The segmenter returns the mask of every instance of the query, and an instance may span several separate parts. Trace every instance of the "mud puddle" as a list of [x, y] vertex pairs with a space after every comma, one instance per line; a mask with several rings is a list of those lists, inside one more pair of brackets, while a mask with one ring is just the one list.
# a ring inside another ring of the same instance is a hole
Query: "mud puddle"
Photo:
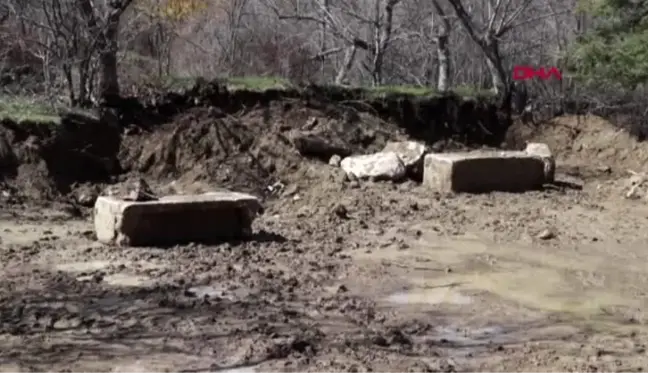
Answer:
[[393, 293], [384, 299], [388, 302], [397, 305], [428, 304], [432, 305], [437, 304], [449, 304], [464, 305], [472, 303], [472, 298], [470, 297], [454, 291], [448, 287], [441, 287], [437, 288], [411, 291], [401, 291]]
[[111, 266], [113, 263], [109, 261], [97, 260], [92, 261], [84, 261], [65, 263], [59, 263], [54, 265], [53, 268], [60, 271], [73, 273], [95, 271], [105, 269]]
[[46, 225], [41, 221], [18, 221], [8, 218], [0, 218], [0, 233], [2, 236], [2, 243], [5, 245], [30, 245], [40, 241], [55, 241], [62, 244], [72, 244], [79, 241], [79, 235], [75, 236], [72, 232], [84, 232], [91, 229], [91, 225], [87, 222], [78, 220], [56, 221], [48, 221]]
[[[480, 315], [491, 317], [495, 320], [502, 317], [503, 309], [526, 309], [530, 312], [565, 313], [581, 317], [592, 317], [621, 310], [626, 313], [645, 308], [648, 304], [648, 297], [642, 289], [648, 287], [648, 280], [643, 263], [648, 262], [648, 253], [644, 250], [645, 244], [627, 245], [604, 243], [562, 248], [532, 244], [496, 243], [478, 235], [448, 237], [426, 233], [410, 242], [408, 251], [390, 247], [379, 249], [372, 248], [369, 255], [360, 249], [353, 254], [358, 261], [386, 267], [395, 277], [400, 279], [407, 290], [390, 294], [384, 299], [390, 303], [403, 306], [416, 304], [469, 306], [473, 313], [481, 313], [479, 305], [495, 304], [499, 307], [484, 307], [487, 311]], [[421, 232], [433, 232], [421, 226]]]
[[[139, 269], [162, 269], [164, 266], [146, 262], [145, 261], [133, 262], [98, 260], [92, 261], [83, 261], [64, 263], [59, 263], [52, 266], [54, 270], [61, 271], [73, 274], [80, 274], [76, 279], [79, 281], [96, 281], [95, 273], [100, 272], [105, 272], [101, 277], [103, 283], [113, 286], [122, 287], [146, 287], [155, 285], [156, 281], [153, 277], [130, 272], [129, 268], [137, 267]], [[120, 270], [114, 270], [119, 268], [123, 268]]]
[[220, 299], [224, 299], [234, 301], [239, 300], [247, 295], [245, 292], [239, 289], [231, 290], [223, 286], [217, 285], [209, 285], [205, 286], [196, 286], [192, 287], [187, 290], [187, 294], [199, 298]]

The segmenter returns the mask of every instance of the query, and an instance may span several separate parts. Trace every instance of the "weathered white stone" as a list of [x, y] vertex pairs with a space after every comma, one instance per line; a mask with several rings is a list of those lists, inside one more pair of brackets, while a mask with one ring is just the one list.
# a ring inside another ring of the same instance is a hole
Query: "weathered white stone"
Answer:
[[262, 208], [257, 198], [250, 195], [233, 192], [212, 192], [198, 195], [179, 195], [162, 197], [158, 200], [145, 202], [127, 201], [111, 196], [102, 196], [97, 199], [94, 209], [94, 225], [97, 238], [101, 242], [123, 246], [165, 246], [193, 242], [206, 243], [221, 242], [226, 240], [244, 237], [251, 232], [251, 223]]
[[477, 152], [443, 153], [429, 154], [425, 156], [424, 167], [423, 183], [432, 189], [442, 192], [469, 192], [476, 193], [496, 191], [507, 191], [516, 192], [537, 189], [543, 185], [545, 180], [545, 164], [542, 159], [522, 151], [479, 151]]
[[556, 168], [555, 159], [548, 145], [543, 143], [527, 143], [525, 151], [528, 154], [540, 157], [545, 163], [545, 183], [553, 183], [555, 180], [555, 170]]
[[403, 163], [396, 153], [390, 152], [382, 152], [368, 155], [348, 156], [341, 161], [340, 166], [344, 172], [352, 178], [365, 179], [370, 178], [380, 180], [398, 180], [403, 178], [406, 173], [406, 169]]
[[403, 141], [399, 142], [388, 142], [382, 152], [392, 152], [397, 154], [407, 169], [423, 162], [422, 161], [427, 149], [426, 145], [424, 144], [412, 141]]
[[422, 178], [423, 166], [423, 159], [429, 148], [424, 144], [413, 141], [402, 141], [400, 142], [388, 142], [382, 152], [392, 152], [397, 154], [405, 166], [407, 171], [413, 176], [419, 179]]

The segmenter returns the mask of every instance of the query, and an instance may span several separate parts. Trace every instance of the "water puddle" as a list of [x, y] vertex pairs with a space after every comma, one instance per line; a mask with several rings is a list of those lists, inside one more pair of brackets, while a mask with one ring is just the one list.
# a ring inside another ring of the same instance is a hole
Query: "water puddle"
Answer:
[[472, 298], [461, 294], [448, 288], [435, 288], [433, 289], [429, 289], [398, 292], [390, 295], [386, 298], [387, 302], [401, 305], [422, 304], [450, 304], [463, 305], [472, 303]]
[[189, 288], [187, 291], [189, 295], [199, 298], [226, 299], [232, 301], [240, 300], [242, 298], [246, 296], [248, 292], [243, 289], [229, 289], [223, 286], [215, 285], [209, 285], [205, 286], [197, 286]]
[[134, 275], [121, 273], [109, 275], [103, 278], [104, 283], [115, 286], [128, 287], [144, 287], [149, 286], [154, 284], [155, 282], [152, 278], [145, 276]]
[[441, 327], [436, 328], [433, 338], [435, 340], [453, 344], [453, 345], [463, 347], [475, 347], [481, 345], [486, 345], [492, 343], [500, 344], [512, 342], [513, 338], [502, 327], [492, 326], [493, 327], [475, 328], [463, 328]]
[[109, 261], [104, 261], [98, 260], [96, 261], [81, 262], [63, 263], [57, 264], [53, 267], [57, 270], [67, 272], [86, 272], [95, 271], [107, 268], [113, 263]]

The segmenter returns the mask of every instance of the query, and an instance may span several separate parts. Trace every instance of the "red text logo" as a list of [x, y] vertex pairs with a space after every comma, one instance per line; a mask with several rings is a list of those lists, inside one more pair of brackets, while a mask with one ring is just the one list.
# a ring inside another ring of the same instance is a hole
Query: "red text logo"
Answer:
[[554, 76], [557, 80], [562, 80], [562, 75], [560, 71], [555, 67], [541, 67], [537, 69], [533, 67], [529, 66], [515, 66], [513, 70], [513, 80], [526, 80], [535, 78], [539, 78], [543, 80], [547, 80]]

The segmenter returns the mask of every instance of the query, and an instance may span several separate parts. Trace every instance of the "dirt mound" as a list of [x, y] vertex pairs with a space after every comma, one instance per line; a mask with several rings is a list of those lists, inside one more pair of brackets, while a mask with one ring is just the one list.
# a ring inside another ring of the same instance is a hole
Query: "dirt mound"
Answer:
[[[284, 102], [277, 102], [237, 115], [230, 115], [207, 108], [193, 108], [152, 132], [132, 133], [124, 137], [120, 154], [120, 162], [126, 171], [142, 173], [158, 181], [173, 182], [175, 188], [186, 189], [203, 183], [258, 193], [277, 181], [291, 182], [300, 177], [300, 172], [309, 167], [315, 162], [325, 162], [334, 154], [342, 155], [378, 151], [390, 140], [406, 138], [396, 125], [387, 123], [374, 116], [358, 112], [353, 109], [330, 106], [317, 109]], [[316, 138], [321, 147], [298, 146], [305, 137]]]
[[44, 123], [18, 123], [8, 120], [0, 121], [0, 180], [4, 194], [32, 200], [46, 200], [69, 192], [73, 184], [80, 182], [109, 182], [112, 176], [121, 170], [115, 158], [120, 142], [120, 129], [116, 126], [88, 115], [81, 115], [74, 113], [62, 114], [60, 124]]
[[220, 111], [230, 114], [244, 112], [257, 106], [266, 107], [273, 102], [291, 102], [311, 108], [320, 108], [325, 105], [333, 105], [353, 108], [360, 112], [365, 112], [396, 124], [406, 130], [410, 136], [422, 141], [433, 142], [451, 138], [467, 144], [497, 146], [501, 143], [510, 124], [510, 116], [506, 111], [499, 110], [496, 98], [482, 97], [465, 97], [450, 93], [445, 95], [419, 96], [395, 92], [382, 94], [361, 88], [351, 88], [335, 86], [319, 86], [313, 85], [289, 89], [271, 89], [263, 91], [238, 90], [230, 91], [222, 82], [216, 81], [209, 82], [200, 80], [191, 88], [174, 91], [151, 91], [140, 97], [127, 97], [108, 104], [117, 112], [123, 125], [135, 124], [151, 129], [168, 122], [174, 117], [197, 107], [217, 107]]
[[613, 172], [624, 173], [629, 169], [640, 171], [645, 171], [648, 160], [648, 143], [641, 142], [624, 130], [604, 119], [595, 115], [579, 116], [570, 115], [558, 117], [534, 127], [517, 123], [509, 129], [507, 136], [507, 142], [509, 146], [518, 148], [523, 147], [523, 141], [548, 143], [560, 163], [592, 168], [610, 168]]
[[34, 200], [49, 200], [69, 193], [81, 183], [113, 183], [121, 176], [139, 172], [147, 176], [158, 186], [174, 182], [173, 188], [195, 193], [207, 183], [212, 190], [215, 186], [259, 193], [271, 184], [301, 179], [313, 162], [327, 162], [332, 155], [346, 155], [379, 151], [390, 140], [412, 138], [432, 144], [449, 142], [468, 146], [499, 145], [508, 126], [492, 101], [452, 96], [419, 98], [401, 95], [367, 96], [367, 91], [311, 87], [296, 90], [259, 92], [229, 91], [223, 84], [203, 82], [184, 92], [163, 92], [140, 98], [125, 98], [97, 111], [96, 117], [68, 113], [62, 116], [60, 124], [18, 123], [4, 120], [0, 125], [0, 180], [5, 181], [2, 190]]

